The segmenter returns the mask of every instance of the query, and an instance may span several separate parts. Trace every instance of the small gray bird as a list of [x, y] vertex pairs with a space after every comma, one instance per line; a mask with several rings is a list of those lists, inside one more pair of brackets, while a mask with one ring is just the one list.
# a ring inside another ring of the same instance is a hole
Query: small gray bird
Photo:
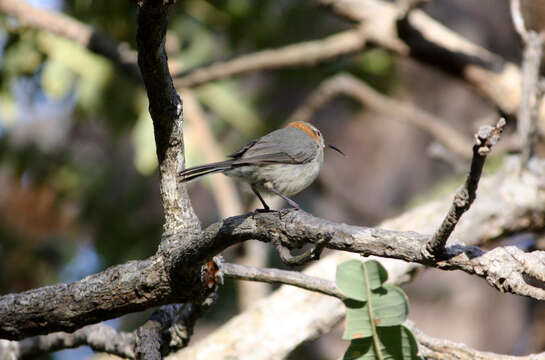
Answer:
[[[323, 161], [324, 148], [326, 144], [320, 131], [310, 123], [298, 121], [291, 123], [284, 128], [272, 132], [250, 142], [231, 155], [229, 160], [189, 168], [180, 172], [181, 182], [186, 182], [202, 176], [218, 172], [248, 182], [263, 205], [263, 209], [257, 211], [270, 211], [270, 207], [266, 203], [260, 193], [275, 194], [286, 200], [293, 207], [299, 209], [299, 205], [288, 197], [298, 193], [310, 185], [317, 177]], [[344, 155], [342, 151], [331, 145], [326, 145]]]

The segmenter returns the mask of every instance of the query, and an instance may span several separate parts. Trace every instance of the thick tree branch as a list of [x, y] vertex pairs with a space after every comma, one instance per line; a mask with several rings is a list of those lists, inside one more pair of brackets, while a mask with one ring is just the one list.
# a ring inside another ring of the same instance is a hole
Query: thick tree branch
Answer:
[[440, 226], [426, 246], [424, 250], [425, 256], [432, 259], [441, 257], [446, 243], [449, 237], [463, 214], [468, 210], [475, 199], [478, 185], [482, 172], [486, 158], [491, 151], [491, 147], [497, 143], [506, 123], [505, 118], [500, 118], [495, 127], [487, 126], [482, 126], [475, 136], [475, 144], [473, 147], [473, 157], [471, 163], [470, 171], [463, 186], [457, 192], [447, 215]]
[[184, 166], [183, 132], [182, 128], [183, 116], [182, 102], [175, 89], [169, 72], [165, 44], [168, 10], [169, 5], [165, 5], [163, 1], [149, 1], [142, 1], [138, 14], [137, 42], [138, 48], [138, 62], [149, 100], [149, 109], [153, 121], [160, 176], [160, 190], [165, 216], [164, 232], [161, 246], [173, 247], [171, 235], [178, 234], [184, 232], [188, 234], [198, 232], [200, 228], [199, 222], [191, 206], [185, 185], [178, 181], [177, 176]]
[[[478, 248], [459, 245], [454, 245], [445, 249], [445, 260], [431, 262], [423, 253], [425, 246], [433, 237], [413, 232], [404, 232], [352, 226], [330, 222], [313, 216], [302, 211], [292, 211], [282, 214], [261, 214], [227, 219], [206, 229], [202, 242], [211, 244], [221, 239], [220, 241], [242, 241], [255, 239], [267, 242], [276, 241], [291, 249], [300, 248], [309, 243], [314, 244], [317, 240], [327, 235], [333, 237], [324, 247], [356, 253], [366, 256], [371, 255], [398, 259], [410, 262], [415, 262], [445, 270], [459, 270], [482, 277], [492, 286], [502, 291], [532, 297], [540, 300], [545, 299], [545, 290], [527, 283], [524, 278], [529, 277], [545, 282], [545, 275], [537, 270], [545, 267], [545, 252], [536, 251], [531, 253], [526, 253], [514, 247], [502, 247], [486, 252]], [[224, 234], [229, 234], [228, 239]], [[503, 264], [499, 268], [498, 263]]]
[[117, 317], [129, 313], [143, 310], [153, 306], [174, 302], [174, 289], [168, 281], [164, 259], [160, 257], [154, 257], [143, 261], [135, 261], [110, 268], [100, 273], [89, 276], [79, 281], [68, 284], [63, 283], [31, 290], [23, 293], [4, 295], [0, 299], [0, 338], [13, 339], [20, 339], [33, 335], [50, 333], [56, 331], [74, 331], [86, 325]]
[[[188, 345], [196, 321], [209, 309], [217, 297], [215, 292], [201, 304], [183, 304], [162, 306], [152, 314], [151, 319], [132, 333], [118, 332], [109, 326], [102, 324], [88, 325], [72, 333], [59, 332], [33, 337], [19, 341], [0, 340], [0, 359], [33, 359], [41, 355], [69, 348], [74, 348], [85, 345], [90, 346], [95, 352], [103, 352], [129, 359], [135, 359], [137, 354], [141, 356], [150, 353], [159, 353], [166, 354], [184, 347]], [[145, 347], [153, 347], [154, 352], [143, 348]], [[141, 340], [137, 343], [137, 338]]]
[[[177, 1], [144, 0], [138, 2], [137, 33], [138, 62], [149, 101], [149, 110], [153, 123], [160, 178], [160, 192], [165, 218], [162, 237], [158, 252], [176, 266], [167, 273], [171, 283], [178, 282], [181, 276], [194, 283], [202, 290], [210, 292], [212, 290], [206, 281], [206, 275], [201, 270], [201, 263], [196, 263], [192, 266], [187, 266], [183, 258], [171, 258], [182, 244], [188, 245], [200, 235], [200, 223], [191, 205], [185, 185], [178, 181], [178, 173], [184, 168], [185, 162], [182, 124], [183, 120], [182, 101], [174, 87], [169, 70], [165, 44], [169, 6]], [[170, 351], [163, 335], [165, 329], [175, 323], [178, 306], [173, 305], [164, 307], [155, 312], [149, 320], [136, 331], [136, 359], [162, 360], [162, 355]], [[188, 301], [199, 301], [203, 294]]]
[[[167, 259], [182, 259], [184, 266], [197, 266], [229, 246], [246, 240], [279, 241], [288, 248], [300, 247], [329, 233], [332, 237], [325, 247], [368, 255], [375, 255], [405, 260], [450, 270], [457, 269], [482, 277], [499, 290], [541, 299], [545, 297], [544, 290], [528, 285], [525, 280], [527, 276], [544, 281], [545, 270], [540, 272], [545, 256], [542, 252], [525, 253], [513, 247], [498, 248], [486, 253], [477, 248], [455, 245], [446, 248], [447, 259], [433, 264], [422, 253], [422, 249], [432, 236], [419, 233], [377, 229], [345, 225], [319, 219], [301, 211], [292, 211], [287, 213], [252, 214], [230, 218], [210, 226], [204, 232], [202, 238], [192, 242], [179, 240], [180, 246]], [[175, 273], [181, 266], [158, 255], [148, 260], [121, 265], [71, 284], [61, 284], [0, 297], [0, 338], [14, 339], [61, 330], [72, 331], [85, 325], [162, 304], [189, 301], [193, 301], [202, 295], [203, 289], [195, 285], [193, 276], [181, 276], [171, 281], [168, 275]], [[538, 158], [530, 162], [531, 171], [523, 171], [519, 177], [513, 161], [507, 161], [507, 167], [490, 179], [480, 181], [481, 200], [472, 207], [472, 215], [463, 219], [456, 228], [468, 229], [454, 236], [472, 243], [522, 231], [539, 231], [545, 229], [545, 195], [540, 189], [545, 178], [545, 164]], [[433, 215], [407, 215], [405, 228], [432, 232], [432, 228], [439, 222], [438, 215], [446, 212], [446, 208], [434, 206]], [[388, 227], [396, 228], [395, 222]], [[427, 226], [418, 225], [423, 221]], [[67, 308], [71, 311], [59, 311]]]
[[385, 1], [375, 0], [362, 0], [358, 1], [344, 0], [315, 0], [320, 4], [325, 5], [337, 14], [351, 21], [364, 23], [368, 40], [402, 55], [408, 55], [426, 64], [435, 66], [441, 70], [446, 71], [463, 79], [473, 86], [484, 96], [489, 99], [507, 114], [516, 114], [520, 100], [520, 82], [521, 78], [520, 69], [514, 64], [507, 62], [498, 55], [474, 44], [440, 24], [418, 9], [411, 11], [407, 16], [400, 19], [398, 10], [395, 5]]

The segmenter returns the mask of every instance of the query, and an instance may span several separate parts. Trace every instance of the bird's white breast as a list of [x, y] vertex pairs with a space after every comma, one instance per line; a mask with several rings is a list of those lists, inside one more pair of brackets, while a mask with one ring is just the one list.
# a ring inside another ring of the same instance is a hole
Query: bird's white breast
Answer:
[[304, 164], [278, 164], [241, 166], [225, 172], [226, 175], [236, 177], [248, 182], [254, 186], [261, 192], [270, 193], [271, 188], [287, 196], [290, 196], [298, 193], [307, 187], [315, 180], [319, 173], [323, 159], [323, 152], [313, 160]]

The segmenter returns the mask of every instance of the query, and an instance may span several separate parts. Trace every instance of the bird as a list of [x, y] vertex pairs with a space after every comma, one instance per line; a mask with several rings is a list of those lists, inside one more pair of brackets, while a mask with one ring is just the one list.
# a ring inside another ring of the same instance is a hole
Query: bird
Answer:
[[322, 133], [310, 123], [302, 121], [295, 121], [282, 128], [269, 133], [248, 143], [229, 156], [229, 160], [197, 166], [182, 170], [179, 174], [181, 182], [187, 182], [206, 175], [220, 172], [228, 176], [247, 182], [262, 204], [264, 209], [257, 209], [258, 213], [272, 211], [263, 198], [262, 193], [269, 195], [274, 194], [284, 199], [293, 208], [300, 209], [299, 205], [289, 197], [300, 192], [309, 186], [317, 177], [322, 166], [325, 146], [329, 147], [343, 155], [345, 155], [341, 150], [330, 144], [325, 143]]

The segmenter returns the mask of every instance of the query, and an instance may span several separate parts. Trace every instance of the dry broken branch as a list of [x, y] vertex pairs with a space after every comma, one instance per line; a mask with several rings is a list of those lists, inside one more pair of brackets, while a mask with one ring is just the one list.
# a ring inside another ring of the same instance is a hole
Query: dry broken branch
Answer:
[[477, 188], [482, 172], [486, 158], [491, 151], [491, 147], [497, 143], [506, 123], [505, 118], [500, 118], [495, 127], [487, 126], [481, 127], [475, 137], [475, 144], [473, 147], [473, 156], [469, 173], [463, 186], [457, 191], [451, 207], [441, 225], [423, 250], [426, 257], [431, 259], [440, 258], [443, 253], [446, 242], [463, 214], [468, 210], [475, 199]]

